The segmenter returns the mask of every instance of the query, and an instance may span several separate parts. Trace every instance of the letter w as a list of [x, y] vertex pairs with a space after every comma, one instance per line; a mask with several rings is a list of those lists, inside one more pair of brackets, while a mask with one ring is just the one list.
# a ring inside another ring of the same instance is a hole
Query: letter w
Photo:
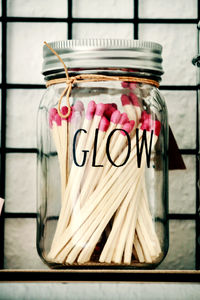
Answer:
[[141, 163], [143, 150], [144, 143], [145, 145], [146, 157], [147, 167], [150, 168], [150, 164], [151, 150], [152, 146], [153, 130], [151, 132], [150, 142], [149, 149], [148, 148], [147, 141], [147, 137], [146, 130], [143, 130], [142, 140], [141, 142], [141, 146], [139, 150], [139, 130], [137, 127], [136, 132], [136, 138], [137, 156], [137, 164], [139, 169], [141, 167]]

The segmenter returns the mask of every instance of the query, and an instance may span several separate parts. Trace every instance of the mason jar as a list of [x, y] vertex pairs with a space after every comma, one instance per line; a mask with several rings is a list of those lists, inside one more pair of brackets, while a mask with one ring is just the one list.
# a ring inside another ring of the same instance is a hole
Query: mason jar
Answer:
[[38, 152], [37, 207], [38, 211], [37, 226], [37, 247], [39, 255], [46, 264], [53, 268], [59, 267], [70, 268], [155, 268], [164, 258], [168, 249], [168, 138], [167, 108], [159, 89], [162, 73], [162, 46], [156, 43], [134, 40], [69, 40], [46, 44], [43, 48], [43, 73], [47, 88], [41, 101], [38, 114]]

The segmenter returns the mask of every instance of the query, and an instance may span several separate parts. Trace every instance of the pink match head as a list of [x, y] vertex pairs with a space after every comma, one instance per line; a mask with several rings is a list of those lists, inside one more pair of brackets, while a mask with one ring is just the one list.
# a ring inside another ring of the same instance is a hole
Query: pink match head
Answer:
[[150, 131], [151, 129], [152, 119], [151, 118], [147, 119], [148, 118], [144, 119], [141, 125], [141, 130], [143, 130]]
[[104, 132], [107, 131], [108, 127], [109, 127], [110, 123], [105, 116], [102, 116], [102, 117], [99, 124], [99, 130]]
[[132, 105], [132, 104], [128, 96], [124, 94], [122, 95], [121, 96], [121, 101], [123, 106], [128, 105]]
[[85, 109], [84, 108], [83, 102], [78, 100], [77, 102], [76, 100], [76, 104], [75, 102], [74, 107], [75, 111], [77, 111], [81, 112]]
[[129, 88], [132, 90], [136, 89], [137, 87], [137, 83], [133, 82], [130, 82], [129, 84]]
[[96, 108], [95, 115], [99, 116], [103, 116], [104, 110], [105, 112], [106, 105], [102, 103], [98, 103], [96, 106]]
[[144, 120], [141, 126], [142, 131], [143, 130], [152, 131], [152, 129], [154, 133], [156, 136], [160, 136], [159, 135], [161, 128], [161, 122], [157, 120], [153, 120], [150, 118], [145, 120]]
[[129, 96], [131, 101], [134, 106], [140, 106], [139, 103], [138, 98], [135, 94], [130, 92]]
[[129, 83], [124, 81], [123, 82], [122, 80], [121, 85], [123, 88], [128, 88], [129, 87]]
[[117, 104], [115, 103], [111, 103], [112, 107], [116, 109], [117, 109]]
[[[68, 109], [67, 106], [63, 106], [61, 109], [61, 113], [64, 115], [66, 115], [68, 113]], [[62, 118], [62, 120], [67, 120], [67, 118]]]
[[49, 125], [51, 129], [53, 125], [53, 120], [55, 120], [55, 117], [58, 113], [56, 108], [51, 108], [49, 112]]
[[129, 119], [126, 113], [122, 113], [120, 118], [119, 123], [120, 125], [124, 125], [125, 123], [129, 122]]
[[58, 115], [60, 114], [56, 114], [55, 119], [55, 123], [56, 121], [57, 126], [61, 126], [61, 120], [62, 120], [60, 116]]
[[154, 132], [156, 136], [159, 136], [161, 128], [161, 122], [157, 120], [155, 120], [154, 125]]
[[112, 113], [111, 118], [111, 122], [115, 124], [118, 124], [121, 116], [121, 113], [117, 110], [116, 110]]
[[67, 119], [67, 121], [68, 123], [72, 121], [71, 120], [75, 110], [73, 105], [72, 107], [71, 105], [71, 110], [70, 114]]
[[[132, 124], [131, 126], [130, 122], [126, 123], [125, 123], [122, 128], [124, 130], [128, 133], [130, 133], [132, 129]], [[124, 131], [121, 131], [121, 134], [125, 136], [126, 135]]]
[[49, 125], [51, 129], [53, 125], [53, 118], [54, 120], [56, 113], [57, 115], [57, 109], [55, 108], [51, 108], [49, 112]]
[[51, 108], [49, 112], [49, 116], [52, 120], [54, 118], [57, 113], [58, 113], [56, 108]]
[[92, 120], [96, 109], [96, 103], [94, 101], [90, 101], [88, 105], [86, 113], [86, 117], [88, 120]]
[[145, 111], [143, 111], [141, 115], [140, 121], [142, 124], [145, 120], [149, 120], [151, 117], [152, 116]]
[[112, 114], [116, 109], [117, 108], [113, 107], [113, 105], [109, 103], [105, 105], [105, 109], [104, 114], [109, 120]]

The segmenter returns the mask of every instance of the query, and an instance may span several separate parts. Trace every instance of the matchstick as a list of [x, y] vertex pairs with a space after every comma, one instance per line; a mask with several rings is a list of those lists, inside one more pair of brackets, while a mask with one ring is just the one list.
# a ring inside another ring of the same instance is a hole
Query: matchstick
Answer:
[[[68, 136], [69, 144], [68, 148], [69, 156], [68, 167], [70, 171], [70, 169], [72, 164], [73, 158], [72, 159], [73, 148], [72, 144], [74, 135], [77, 130], [81, 128], [84, 117], [84, 106], [82, 102], [80, 101], [76, 101], [74, 105], [73, 107], [72, 105], [72, 112], [70, 118], [68, 118], [68, 125], [69, 138]], [[79, 137], [78, 135], [77, 142], [78, 144], [79, 138]]]
[[124, 93], [121, 97], [121, 100], [123, 107], [125, 111], [128, 115], [129, 119], [134, 120], [135, 122], [135, 127], [137, 127], [139, 123], [141, 115], [141, 110], [139, 102], [137, 95], [131, 92], [130, 91], [129, 96], [125, 94]]
[[132, 120], [136, 121], [137, 119], [137, 115], [135, 110], [133, 106], [131, 101], [127, 95], [123, 94], [121, 97], [121, 102], [125, 111], [127, 114], [129, 119]]
[[149, 245], [147, 244], [142, 231], [140, 225], [137, 220], [137, 226], [136, 224], [138, 238], [140, 242], [144, 255], [145, 262], [147, 263], [151, 263], [153, 262], [152, 258], [150, 254]]
[[84, 106], [82, 102], [80, 101], [76, 101], [73, 107], [74, 108], [73, 111], [71, 118], [70, 127], [70, 134], [71, 138], [73, 138], [76, 131], [81, 128], [84, 114]]
[[136, 118], [135, 123], [136, 121], [136, 126], [138, 125], [141, 117], [141, 109], [140, 105], [139, 100], [136, 94], [132, 92], [130, 92], [129, 95], [129, 99], [130, 99], [135, 110], [136, 116]]
[[[152, 259], [155, 259], [157, 256], [158, 255], [156, 250], [154, 246], [155, 246], [151, 238], [151, 235], [149, 233], [149, 228], [144, 225], [146, 225], [145, 223], [143, 211], [141, 209], [141, 204], [138, 209], [138, 215], [137, 219], [138, 223], [138, 226], [140, 226], [143, 236], [148, 246], [149, 252]], [[138, 228], [135, 229], [138, 231]]]
[[[69, 152], [68, 145], [68, 123], [66, 118], [62, 118], [61, 121], [60, 139], [61, 145], [61, 151], [62, 155], [60, 165], [61, 163], [62, 173], [61, 179], [62, 191], [62, 202], [63, 200], [65, 191], [68, 179], [68, 150]], [[64, 105], [61, 109], [62, 114], [66, 115], [67, 111], [68, 113], [68, 108], [65, 106]]]
[[138, 260], [140, 263], [144, 263], [145, 261], [143, 251], [137, 236], [137, 232], [134, 237], [134, 246], [135, 250]]
[[[140, 102], [142, 101], [142, 97], [141, 88], [140, 84], [135, 82], [122, 82], [122, 84], [121, 84], [123, 88], [126, 88], [130, 90], [129, 94], [122, 95], [123, 102], [124, 101], [129, 103], [125, 104], [126, 105], [130, 105], [129, 102], [130, 101], [134, 107], [135, 113], [132, 117], [132, 118], [134, 117], [135, 122], [135, 126], [137, 127], [139, 123], [141, 115], [141, 107]], [[127, 110], [130, 107], [128, 106], [124, 108]], [[131, 110], [132, 112], [132, 107]]]
[[60, 116], [58, 114], [56, 109], [52, 107], [49, 114], [49, 118], [50, 128], [52, 128], [52, 133], [56, 147], [58, 155], [59, 164], [60, 168], [61, 184], [61, 189], [62, 199], [63, 201], [64, 193], [65, 189], [67, 180], [66, 175], [66, 166], [67, 146], [67, 135], [66, 120], [62, 120]]

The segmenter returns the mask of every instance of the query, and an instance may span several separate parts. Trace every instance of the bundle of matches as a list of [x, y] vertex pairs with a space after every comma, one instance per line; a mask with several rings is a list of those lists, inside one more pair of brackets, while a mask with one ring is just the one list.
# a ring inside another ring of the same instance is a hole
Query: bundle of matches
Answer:
[[[126, 113], [119, 113], [116, 105], [111, 103], [105, 104], [101, 103], [97, 104], [93, 101], [89, 102], [79, 133], [79, 137], [74, 144], [76, 151], [76, 163], [72, 163], [63, 195], [63, 199], [60, 214], [51, 248], [47, 260], [63, 264], [71, 264], [75, 263], [82, 264], [89, 262], [109, 223], [110, 228], [106, 240], [103, 244], [102, 251], [97, 255], [100, 263], [120, 263], [131, 264], [133, 256], [140, 262], [152, 263], [161, 254], [161, 248], [154, 227], [148, 203], [145, 180], [145, 172], [146, 160], [144, 154], [141, 158], [139, 169], [138, 166], [137, 152], [143, 142], [143, 134], [145, 129], [147, 140], [147, 146], [155, 145], [160, 131], [160, 123], [156, 120], [152, 120], [151, 116], [141, 112], [140, 106], [135, 95], [122, 95], [122, 104]], [[58, 153], [59, 162], [62, 163], [59, 145], [54, 137]], [[128, 157], [127, 154], [127, 134], [131, 142]], [[74, 108], [67, 124], [72, 124]], [[154, 130], [153, 139], [150, 132]], [[138, 141], [139, 145], [136, 145], [136, 134]], [[109, 148], [109, 160], [108, 157], [107, 148]], [[113, 164], [108, 161], [112, 160]]]
[[[125, 263], [130, 263], [131, 258], [130, 249], [132, 249], [132, 243], [134, 239], [134, 247], [133, 251], [136, 258], [141, 262], [152, 263], [161, 254], [161, 250], [158, 238], [156, 234], [151, 215], [149, 207], [149, 203], [146, 189], [145, 178], [145, 174], [143, 171], [143, 181], [141, 189], [141, 197], [140, 204], [138, 208], [138, 218], [135, 217], [136, 213], [132, 216], [132, 220], [130, 224], [129, 238], [126, 242], [126, 246], [124, 250], [124, 256], [123, 258]], [[122, 82], [122, 87], [131, 89], [130, 95], [122, 95], [121, 98], [122, 104], [126, 112], [129, 111], [129, 117], [133, 116], [135, 119], [140, 130], [145, 130], [147, 134], [147, 139], [150, 141], [151, 140], [150, 133], [152, 130], [154, 133], [153, 138], [151, 142], [151, 147], [154, 148], [161, 129], [161, 124], [158, 120], [154, 120], [155, 116], [153, 117], [145, 111], [142, 111], [141, 108], [140, 101], [135, 92], [137, 88], [137, 84]], [[115, 249], [115, 262], [119, 262], [122, 256], [120, 256], [122, 253], [122, 247], [117, 246], [119, 247], [121, 252], [118, 252], [118, 256]], [[129, 212], [130, 214], [130, 207]]]
[[[133, 185], [122, 204], [120, 206], [115, 215], [113, 225], [109, 236], [100, 257], [100, 262], [110, 263], [112, 262], [117, 263], [121, 263], [122, 261], [127, 264], [131, 263], [133, 251], [136, 258], [141, 262], [151, 263], [157, 259], [161, 252], [160, 246], [153, 224], [152, 218], [150, 213], [145, 183], [145, 157], [142, 157], [141, 165], [140, 169], [136, 167], [136, 156], [135, 149], [133, 149], [133, 163], [131, 167], [134, 168], [134, 173], [132, 179]], [[152, 142], [153, 146], [154, 146], [157, 140], [157, 134], [159, 134], [160, 124], [158, 121], [153, 122], [149, 115], [140, 126], [139, 133], [140, 139], [143, 134], [142, 131], [147, 130], [147, 142], [149, 145], [151, 138], [149, 132], [155, 128], [154, 135]]]

